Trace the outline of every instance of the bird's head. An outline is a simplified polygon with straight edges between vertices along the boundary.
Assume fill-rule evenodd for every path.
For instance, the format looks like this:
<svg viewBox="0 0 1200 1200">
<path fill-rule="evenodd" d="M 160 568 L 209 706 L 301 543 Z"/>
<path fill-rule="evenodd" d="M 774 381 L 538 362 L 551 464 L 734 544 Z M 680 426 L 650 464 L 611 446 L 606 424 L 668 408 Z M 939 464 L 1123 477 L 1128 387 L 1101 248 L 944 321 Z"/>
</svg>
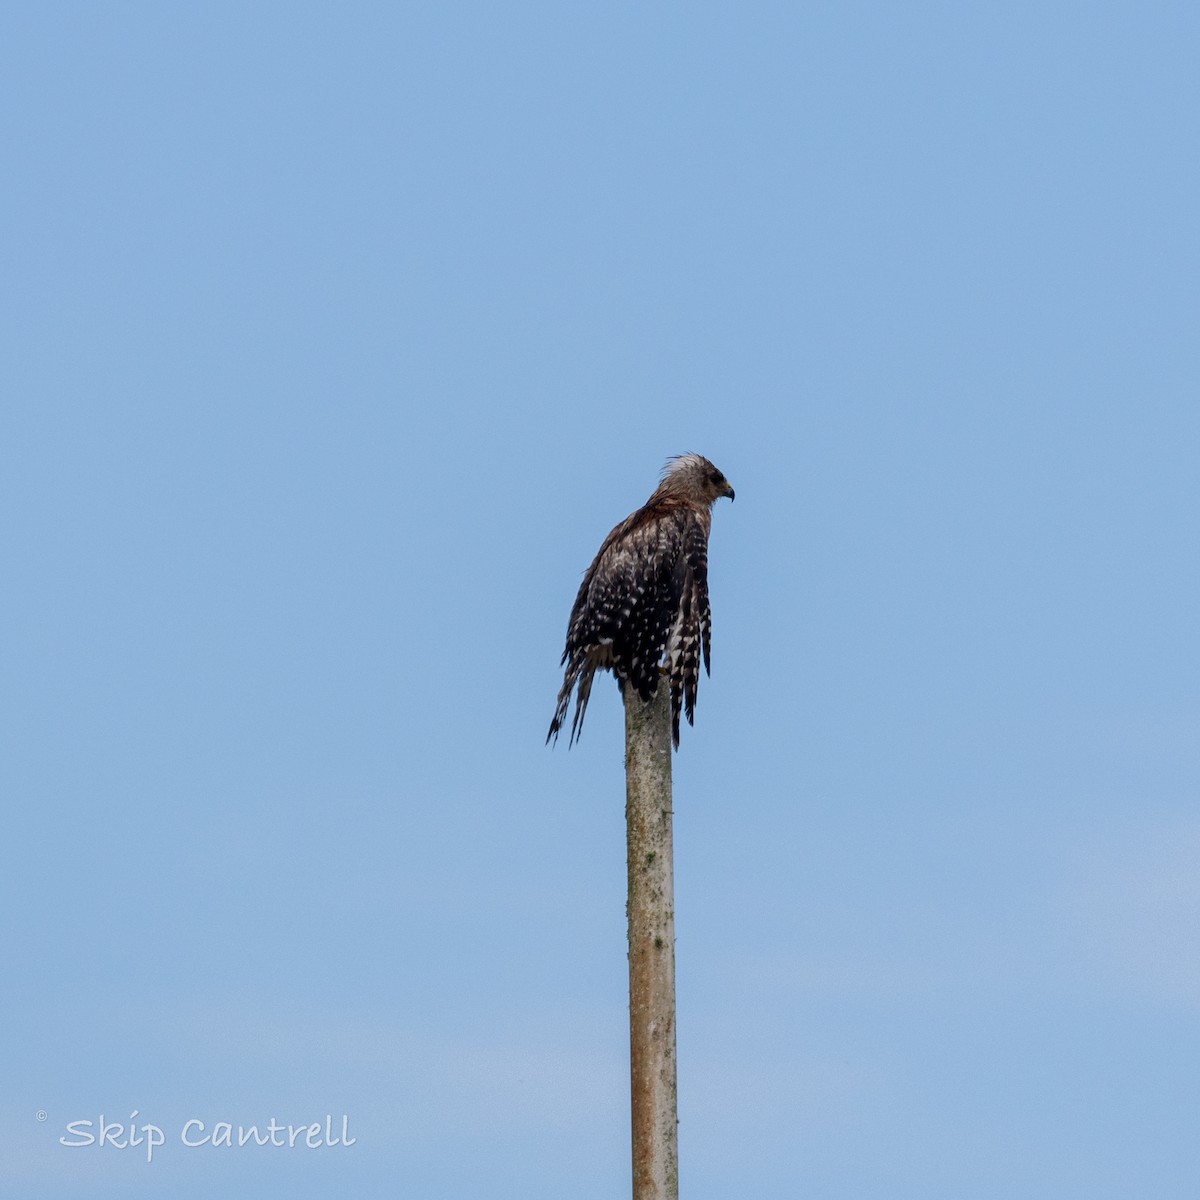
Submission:
<svg viewBox="0 0 1200 1200">
<path fill-rule="evenodd" d="M 666 465 L 658 491 L 662 493 L 676 494 L 698 503 L 712 504 L 721 497 L 735 498 L 734 490 L 723 474 L 711 461 L 697 454 L 690 453 L 671 458 Z"/>
</svg>

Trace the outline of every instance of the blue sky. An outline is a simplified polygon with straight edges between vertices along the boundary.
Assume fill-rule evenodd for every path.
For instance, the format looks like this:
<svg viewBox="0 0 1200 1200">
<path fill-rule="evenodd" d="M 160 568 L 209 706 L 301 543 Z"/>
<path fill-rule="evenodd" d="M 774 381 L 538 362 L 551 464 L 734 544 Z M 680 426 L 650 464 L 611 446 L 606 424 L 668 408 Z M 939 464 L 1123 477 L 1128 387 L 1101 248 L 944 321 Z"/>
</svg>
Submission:
<svg viewBox="0 0 1200 1200">
<path fill-rule="evenodd" d="M 4 905 L 4 1190 L 27 1197 L 610 1197 L 628 1194 L 622 741 L 617 691 L 599 686 L 580 746 L 544 748 L 569 604 L 606 530 L 644 500 L 668 455 L 697 449 L 727 472 L 739 499 L 717 509 L 710 546 L 714 665 L 675 763 L 681 1173 L 685 1194 L 934 1200 L 1192 1200 L 1200 1183 L 1194 1133 L 1200 1109 L 1200 666 L 1196 634 L 1200 319 L 1200 19 L 1194 5 L 206 5 L 201 8 L 8 4 L 0 21 L 0 112 L 5 149 L 2 469 Z M 184 1148 L 183 1122 L 304 1122 L 345 1112 L 358 1143 L 316 1151 Z M 130 1149 L 60 1146 L 69 1121 L 128 1118 L 166 1130 L 152 1164 Z"/>
</svg>

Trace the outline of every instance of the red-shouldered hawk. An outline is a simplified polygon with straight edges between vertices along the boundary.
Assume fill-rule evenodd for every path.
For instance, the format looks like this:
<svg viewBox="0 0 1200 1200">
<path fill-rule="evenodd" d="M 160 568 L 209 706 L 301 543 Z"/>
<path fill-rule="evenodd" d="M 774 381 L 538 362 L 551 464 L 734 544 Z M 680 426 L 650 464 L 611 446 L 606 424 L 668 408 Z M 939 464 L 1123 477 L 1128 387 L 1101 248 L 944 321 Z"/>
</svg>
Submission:
<svg viewBox="0 0 1200 1200">
<path fill-rule="evenodd" d="M 596 669 L 611 669 L 622 686 L 629 681 L 645 703 L 655 696 L 664 659 L 671 694 L 673 742 L 678 749 L 681 707 L 692 724 L 698 684 L 700 655 L 708 673 L 710 654 L 710 611 L 707 581 L 707 548 L 713 502 L 724 495 L 734 499 L 734 490 L 713 463 L 696 454 L 685 454 L 668 461 L 658 486 L 646 504 L 610 532 L 584 576 L 572 610 L 561 664 L 567 667 L 546 741 L 555 739 L 565 722 L 571 694 L 578 687 L 569 745 L 579 736 Z"/>
</svg>

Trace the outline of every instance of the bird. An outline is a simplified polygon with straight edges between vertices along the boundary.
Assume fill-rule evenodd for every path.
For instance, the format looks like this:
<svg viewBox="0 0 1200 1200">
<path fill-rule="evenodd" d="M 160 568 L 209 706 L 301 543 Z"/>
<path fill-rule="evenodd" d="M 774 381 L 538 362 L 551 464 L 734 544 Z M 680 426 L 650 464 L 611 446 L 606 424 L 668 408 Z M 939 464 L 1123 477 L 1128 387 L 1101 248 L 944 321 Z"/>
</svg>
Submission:
<svg viewBox="0 0 1200 1200">
<path fill-rule="evenodd" d="M 596 670 L 612 670 L 623 692 L 629 685 L 645 704 L 655 696 L 663 673 L 670 689 L 673 745 L 678 749 L 681 710 L 692 725 L 697 693 L 700 656 L 709 674 L 711 617 L 707 578 L 707 553 L 712 507 L 721 496 L 734 500 L 735 492 L 722 472 L 708 458 L 691 452 L 668 459 L 656 489 L 644 505 L 610 531 L 584 576 L 569 618 L 565 648 L 559 665 L 566 669 L 546 741 L 556 740 L 566 721 L 572 691 L 577 695 L 568 748 L 579 738 Z"/>
</svg>

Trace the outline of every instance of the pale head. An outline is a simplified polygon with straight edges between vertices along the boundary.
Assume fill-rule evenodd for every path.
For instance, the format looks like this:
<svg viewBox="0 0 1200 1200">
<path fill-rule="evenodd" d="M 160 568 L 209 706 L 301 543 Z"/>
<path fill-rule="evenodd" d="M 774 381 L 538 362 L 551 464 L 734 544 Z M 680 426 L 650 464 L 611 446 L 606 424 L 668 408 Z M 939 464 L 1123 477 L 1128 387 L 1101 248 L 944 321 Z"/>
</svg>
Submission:
<svg viewBox="0 0 1200 1200">
<path fill-rule="evenodd" d="M 719 498 L 726 496 L 734 500 L 734 490 L 720 470 L 709 460 L 698 454 L 689 453 L 670 458 L 664 468 L 661 481 L 656 491 L 655 496 L 676 495 L 693 502 L 711 505 Z"/>
</svg>

